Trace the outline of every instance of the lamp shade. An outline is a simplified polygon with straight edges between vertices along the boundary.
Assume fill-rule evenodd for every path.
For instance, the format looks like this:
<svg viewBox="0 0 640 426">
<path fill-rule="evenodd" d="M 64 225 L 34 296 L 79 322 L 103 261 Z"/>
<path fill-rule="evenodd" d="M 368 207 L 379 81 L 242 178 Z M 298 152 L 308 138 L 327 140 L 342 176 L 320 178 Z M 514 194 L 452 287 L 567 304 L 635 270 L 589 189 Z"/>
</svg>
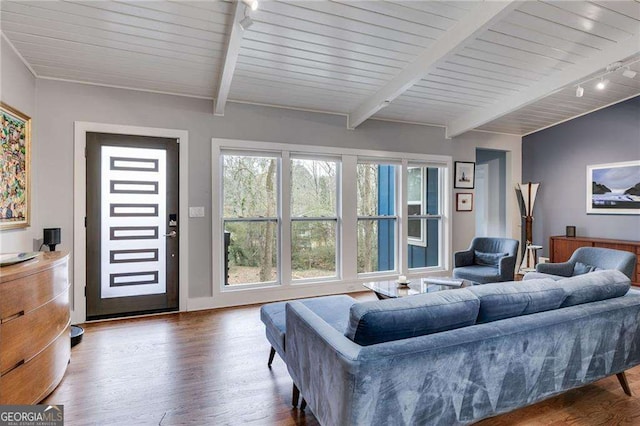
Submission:
<svg viewBox="0 0 640 426">
<path fill-rule="evenodd" d="M 50 251 L 55 251 L 55 246 L 61 242 L 61 228 L 45 228 L 43 231 L 43 244 L 49 246 Z"/>
</svg>

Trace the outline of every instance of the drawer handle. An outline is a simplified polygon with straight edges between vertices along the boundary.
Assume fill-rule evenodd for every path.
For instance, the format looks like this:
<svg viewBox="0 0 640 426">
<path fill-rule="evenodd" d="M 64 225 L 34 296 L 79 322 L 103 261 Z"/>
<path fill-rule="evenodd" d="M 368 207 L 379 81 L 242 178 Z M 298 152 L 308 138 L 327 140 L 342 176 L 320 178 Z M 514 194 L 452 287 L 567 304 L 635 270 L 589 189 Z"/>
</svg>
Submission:
<svg viewBox="0 0 640 426">
<path fill-rule="evenodd" d="M 19 367 L 24 364 L 25 364 L 25 360 L 23 359 L 22 359 L 13 366 L 8 369 L 0 374 L 0 376 L 3 376 L 9 373 L 15 369 Z"/>
<path fill-rule="evenodd" d="M 25 311 L 23 310 L 15 314 L 8 317 L 7 317 L 0 322 L 4 323 L 10 321 L 25 315 Z"/>
</svg>

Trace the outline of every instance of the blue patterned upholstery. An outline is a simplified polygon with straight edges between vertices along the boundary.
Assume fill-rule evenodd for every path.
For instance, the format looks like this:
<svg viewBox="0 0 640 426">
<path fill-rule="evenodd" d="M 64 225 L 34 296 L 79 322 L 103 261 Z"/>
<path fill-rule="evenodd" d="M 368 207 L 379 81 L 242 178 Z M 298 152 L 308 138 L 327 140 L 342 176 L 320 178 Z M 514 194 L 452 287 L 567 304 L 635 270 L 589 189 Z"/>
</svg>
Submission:
<svg viewBox="0 0 640 426">
<path fill-rule="evenodd" d="M 517 240 L 505 238 L 497 238 L 477 237 L 472 240 L 469 250 L 454 253 L 454 264 L 453 275 L 455 278 L 466 279 L 480 284 L 496 282 L 512 281 L 514 278 L 515 266 L 519 244 Z M 496 266 L 490 266 L 486 265 L 491 253 L 498 254 L 498 262 Z M 480 253 L 476 260 L 476 252 Z"/>
<path fill-rule="evenodd" d="M 522 407 L 620 372 L 640 364 L 640 291 L 631 290 L 623 296 L 469 326 L 432 334 L 365 346 L 358 345 L 326 322 L 302 303 L 294 301 L 286 304 L 287 353 L 286 362 L 290 375 L 320 423 L 324 425 L 453 425 L 468 424 Z M 540 286 L 563 288 L 568 296 L 574 293 L 577 281 L 564 289 L 561 282 L 547 283 Z M 588 278 L 618 280 L 621 274 L 614 271 L 604 271 L 603 276 Z M 581 276 L 584 280 L 593 274 Z"/>
<path fill-rule="evenodd" d="M 567 262 L 557 263 L 541 263 L 536 266 L 536 275 L 525 275 L 525 279 L 538 278 L 544 273 L 551 276 L 551 278 L 558 279 L 575 275 L 576 265 L 578 262 L 584 265 L 595 267 L 599 270 L 604 269 L 615 269 L 620 271 L 631 279 L 633 276 L 637 260 L 636 256 L 632 253 L 624 251 L 604 248 L 592 247 L 581 247 L 575 250 L 575 251 Z"/>
<path fill-rule="evenodd" d="M 349 319 L 349 308 L 357 301 L 351 297 L 344 295 L 330 296 L 320 297 L 298 300 L 311 310 L 315 312 L 325 321 L 333 327 L 343 333 L 346 330 Z M 271 345 L 282 359 L 285 360 L 285 336 L 286 332 L 285 311 L 285 306 L 287 301 L 264 304 L 260 310 L 261 319 L 265 326 L 266 336 Z"/>
</svg>

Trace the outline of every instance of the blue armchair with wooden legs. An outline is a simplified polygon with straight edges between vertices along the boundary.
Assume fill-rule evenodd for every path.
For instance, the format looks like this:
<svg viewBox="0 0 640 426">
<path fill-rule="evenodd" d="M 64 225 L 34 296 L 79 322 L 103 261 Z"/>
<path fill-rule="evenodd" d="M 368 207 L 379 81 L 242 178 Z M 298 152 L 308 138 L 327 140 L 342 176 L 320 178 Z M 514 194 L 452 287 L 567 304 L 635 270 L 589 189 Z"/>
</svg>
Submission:
<svg viewBox="0 0 640 426">
<path fill-rule="evenodd" d="M 454 253 L 454 265 L 453 274 L 454 278 L 466 279 L 477 284 L 510 281 L 514 280 L 515 268 L 519 244 L 517 240 L 508 238 L 486 237 L 476 237 L 472 241 L 468 250 Z"/>
</svg>

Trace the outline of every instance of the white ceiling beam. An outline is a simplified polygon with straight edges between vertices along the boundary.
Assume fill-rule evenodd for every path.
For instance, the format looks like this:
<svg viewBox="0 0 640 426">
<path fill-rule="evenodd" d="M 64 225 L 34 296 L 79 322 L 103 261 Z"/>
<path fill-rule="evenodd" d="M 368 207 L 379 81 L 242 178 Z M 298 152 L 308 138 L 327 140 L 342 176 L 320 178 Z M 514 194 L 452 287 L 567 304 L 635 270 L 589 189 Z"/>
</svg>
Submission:
<svg viewBox="0 0 640 426">
<path fill-rule="evenodd" d="M 407 90 L 423 78 L 430 72 L 442 61 L 461 50 L 474 40 L 477 36 L 516 8 L 521 1 L 486 1 L 479 4 L 460 20 L 455 25 L 421 53 L 417 58 L 408 65 L 397 75 L 374 94 L 363 102 L 353 111 L 348 114 L 346 126 L 350 129 L 354 129 Z"/>
<path fill-rule="evenodd" d="M 235 70 L 238 56 L 240 51 L 241 43 L 245 32 L 239 23 L 244 17 L 244 10 L 245 6 L 242 1 L 238 0 L 235 3 L 235 8 L 229 38 L 225 55 L 223 70 L 220 76 L 217 93 L 214 100 L 214 115 L 219 116 L 223 116 L 230 89 L 231 84 Z"/>
<path fill-rule="evenodd" d="M 624 41 L 619 43 L 613 48 L 604 50 L 596 56 L 570 66 L 559 72 L 534 84 L 524 91 L 495 102 L 494 107 L 487 107 L 473 111 L 448 123 L 446 132 L 447 138 L 452 138 L 483 125 L 496 119 L 526 106 L 561 90 L 568 86 L 581 82 L 587 77 L 599 72 L 603 72 L 609 64 L 640 54 L 640 47 L 637 36 L 633 36 Z"/>
</svg>

